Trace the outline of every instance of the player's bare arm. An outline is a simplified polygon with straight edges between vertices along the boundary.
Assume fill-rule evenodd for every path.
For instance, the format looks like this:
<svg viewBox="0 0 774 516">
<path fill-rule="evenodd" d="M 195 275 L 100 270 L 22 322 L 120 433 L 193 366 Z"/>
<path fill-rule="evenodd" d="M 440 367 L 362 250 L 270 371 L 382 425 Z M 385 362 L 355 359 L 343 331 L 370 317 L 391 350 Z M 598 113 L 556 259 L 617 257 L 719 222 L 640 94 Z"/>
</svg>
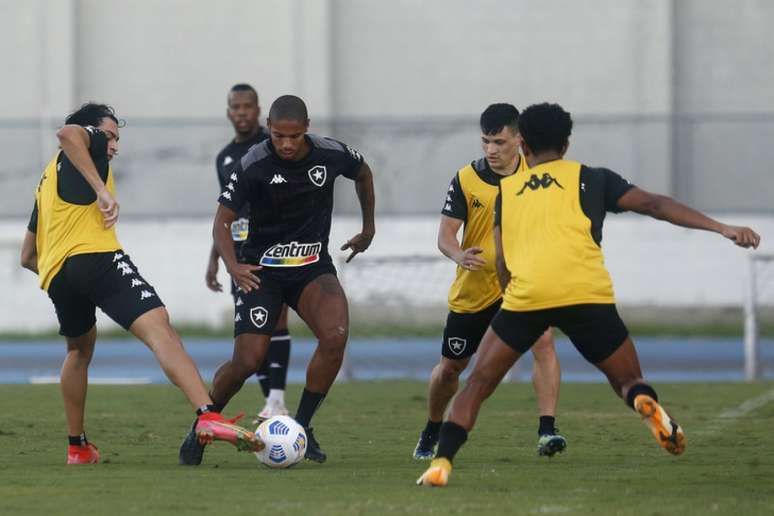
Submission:
<svg viewBox="0 0 774 516">
<path fill-rule="evenodd" d="M 341 248 L 342 251 L 349 249 L 353 250 L 345 261 L 348 263 L 358 254 L 365 251 L 370 245 L 374 237 L 375 233 L 374 211 L 375 201 L 373 178 L 373 173 L 365 160 L 362 164 L 355 183 L 355 188 L 360 204 L 362 216 L 362 231 L 347 241 Z"/>
<path fill-rule="evenodd" d="M 479 256 L 483 251 L 482 247 L 475 246 L 465 249 L 461 248 L 458 238 L 458 234 L 463 222 L 462 220 L 442 214 L 438 234 L 438 247 L 441 252 L 461 267 L 468 270 L 478 270 L 487 264 L 483 257 Z"/>
<path fill-rule="evenodd" d="M 709 217 L 702 213 L 667 196 L 654 194 L 635 187 L 626 192 L 618 201 L 618 206 L 623 209 L 632 211 L 687 228 L 705 230 L 718 233 L 732 241 L 738 246 L 746 248 L 757 248 L 761 237 L 749 227 L 732 226 L 724 224 Z"/>
<path fill-rule="evenodd" d="M 36 235 L 27 229 L 24 238 L 21 251 L 21 266 L 37 274 L 38 273 L 37 262 L 37 258 Z"/>
<path fill-rule="evenodd" d="M 213 225 L 213 237 L 216 250 L 223 261 L 228 272 L 236 283 L 243 291 L 249 292 L 260 287 L 260 279 L 252 273 L 261 269 L 261 266 L 248 264 L 240 264 L 237 260 L 231 236 L 230 228 L 237 216 L 236 212 L 222 205 L 219 205 L 215 217 Z"/>
<path fill-rule="evenodd" d="M 218 262 L 219 256 L 217 249 L 214 243 L 213 244 L 209 256 L 205 277 L 206 284 L 209 289 L 215 292 L 222 292 L 223 289 L 217 278 L 219 266 Z"/>
<path fill-rule="evenodd" d="M 496 258 L 496 268 L 498 280 L 502 291 L 504 292 L 511 278 L 510 272 L 507 268 L 503 250 L 501 229 L 499 225 L 494 227 L 493 233 L 494 235 Z"/>
<path fill-rule="evenodd" d="M 95 164 L 89 152 L 90 139 L 86 129 L 78 125 L 68 124 L 58 130 L 56 134 L 63 152 L 93 189 L 97 196 L 97 203 L 103 216 L 105 228 L 109 228 L 117 222 L 119 213 L 119 204 L 107 189 L 106 185 L 100 177 Z M 106 131 L 109 139 L 117 139 L 117 135 Z"/>
</svg>

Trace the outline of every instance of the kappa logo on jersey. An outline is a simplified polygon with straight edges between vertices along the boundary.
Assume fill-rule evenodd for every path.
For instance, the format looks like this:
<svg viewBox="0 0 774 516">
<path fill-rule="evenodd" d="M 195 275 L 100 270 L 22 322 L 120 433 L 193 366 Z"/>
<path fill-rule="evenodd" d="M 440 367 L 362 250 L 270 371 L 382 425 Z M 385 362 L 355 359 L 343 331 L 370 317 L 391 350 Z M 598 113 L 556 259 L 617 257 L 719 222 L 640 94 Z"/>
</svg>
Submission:
<svg viewBox="0 0 774 516">
<path fill-rule="evenodd" d="M 528 187 L 531 191 L 535 191 L 541 188 L 547 189 L 555 183 L 560 189 L 564 189 L 560 183 L 548 173 L 544 173 L 542 177 L 538 178 L 536 174 L 532 174 L 529 180 L 525 182 L 523 188 L 515 195 L 521 196 Z"/>
<path fill-rule="evenodd" d="M 241 322 L 242 318 L 241 319 L 241 314 L 237 313 L 235 317 L 234 322 Z"/>
<path fill-rule="evenodd" d="M 230 201 L 232 200 L 232 197 L 230 192 L 228 191 L 223 191 L 221 195 L 222 197 Z"/>
<path fill-rule="evenodd" d="M 301 243 L 294 241 L 286 244 L 276 244 L 265 251 L 260 261 L 260 265 L 279 267 L 295 267 L 302 266 L 317 262 L 322 249 L 322 242 L 310 243 Z"/>
<path fill-rule="evenodd" d="M 450 337 L 448 340 L 448 346 L 452 353 L 459 356 L 464 352 L 467 343 L 465 339 L 457 337 Z"/>
<path fill-rule="evenodd" d="M 131 281 L 131 288 L 146 284 L 144 282 L 136 278 L 133 278 Z"/>
<path fill-rule="evenodd" d="M 155 295 L 153 293 L 147 290 L 142 290 L 141 293 L 140 300 L 144 300 L 148 298 L 152 297 Z"/>
<path fill-rule="evenodd" d="M 118 252 L 116 253 L 115 253 L 113 258 L 113 262 L 115 262 L 124 258 L 124 256 L 122 253 Z"/>
<path fill-rule="evenodd" d="M 324 185 L 327 175 L 327 168 L 323 165 L 317 165 L 308 170 L 308 174 L 309 178 L 314 185 L 320 187 Z"/>
<path fill-rule="evenodd" d="M 236 183 L 238 182 L 237 178 L 237 174 L 234 172 L 230 175 L 229 179 L 234 182 Z"/>
<path fill-rule="evenodd" d="M 483 202 L 482 204 L 479 199 L 474 197 L 472 202 L 471 204 L 473 208 L 484 208 Z"/>
<path fill-rule="evenodd" d="M 362 160 L 362 156 L 358 151 L 351 147 L 347 145 L 345 145 L 346 148 L 350 154 L 354 159 L 359 161 Z"/>
<path fill-rule="evenodd" d="M 278 184 L 287 183 L 287 180 L 280 174 L 275 174 L 269 183 L 270 184 Z"/>
<path fill-rule="evenodd" d="M 232 192 L 234 191 L 234 188 L 233 183 L 229 182 L 226 186 L 226 188 Z"/>
<path fill-rule="evenodd" d="M 250 318 L 253 324 L 258 328 L 262 328 L 266 323 L 268 319 L 268 311 L 264 307 L 258 306 L 250 309 Z"/>
<path fill-rule="evenodd" d="M 226 156 L 223 161 L 223 166 L 226 166 L 230 164 L 234 161 L 231 156 Z"/>
</svg>

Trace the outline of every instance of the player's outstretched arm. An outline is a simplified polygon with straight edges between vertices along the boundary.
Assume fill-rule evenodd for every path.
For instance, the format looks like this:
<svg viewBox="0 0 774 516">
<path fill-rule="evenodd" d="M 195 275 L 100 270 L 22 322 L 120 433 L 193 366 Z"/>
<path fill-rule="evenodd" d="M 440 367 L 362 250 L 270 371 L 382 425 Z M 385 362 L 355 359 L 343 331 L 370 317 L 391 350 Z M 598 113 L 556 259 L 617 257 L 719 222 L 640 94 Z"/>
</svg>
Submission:
<svg viewBox="0 0 774 516">
<path fill-rule="evenodd" d="M 504 292 L 511 278 L 510 272 L 507 268 L 504 256 L 502 241 L 501 227 L 498 225 L 494 227 L 494 235 L 496 258 L 496 268 L 498 280 L 502 291 Z"/>
<path fill-rule="evenodd" d="M 27 230 L 23 242 L 21 252 L 21 265 L 25 268 L 37 274 L 38 274 L 37 261 L 36 236 L 32 231 Z"/>
<path fill-rule="evenodd" d="M 445 215 L 441 215 L 441 219 L 438 232 L 438 247 L 441 252 L 461 267 L 468 270 L 477 270 L 486 265 L 486 261 L 480 255 L 484 250 L 480 247 L 473 247 L 463 250 L 460 245 L 457 236 L 463 223 L 461 219 L 456 218 Z"/>
<path fill-rule="evenodd" d="M 374 218 L 375 198 L 373 180 L 373 174 L 367 163 L 363 161 L 355 181 L 355 188 L 360 204 L 362 216 L 362 228 L 361 232 L 350 239 L 340 248 L 343 251 L 347 249 L 353 250 L 345 261 L 348 263 L 358 254 L 365 251 L 370 245 L 375 235 L 375 222 Z"/>
<path fill-rule="evenodd" d="M 86 129 L 78 125 L 69 124 L 58 130 L 56 134 L 62 149 L 67 157 L 93 189 L 97 196 L 97 203 L 103 216 L 105 229 L 117 223 L 119 211 L 119 204 L 108 190 L 104 182 L 100 177 L 95 164 L 89 152 L 90 139 Z"/>
<path fill-rule="evenodd" d="M 243 264 L 238 263 L 231 237 L 231 224 L 236 218 L 237 213 L 221 204 L 219 204 L 215 217 L 213 225 L 213 237 L 216 249 L 220 256 L 223 260 L 227 270 L 239 288 L 246 292 L 259 288 L 260 284 L 260 279 L 252 273 L 263 268 L 257 265 Z"/>
<path fill-rule="evenodd" d="M 746 248 L 757 248 L 761 237 L 749 227 L 732 226 L 724 224 L 709 217 L 702 213 L 667 196 L 651 193 L 635 187 L 631 189 L 620 197 L 617 204 L 620 209 L 632 211 L 687 228 L 705 230 L 718 233 L 729 239 L 739 246 Z"/>
</svg>

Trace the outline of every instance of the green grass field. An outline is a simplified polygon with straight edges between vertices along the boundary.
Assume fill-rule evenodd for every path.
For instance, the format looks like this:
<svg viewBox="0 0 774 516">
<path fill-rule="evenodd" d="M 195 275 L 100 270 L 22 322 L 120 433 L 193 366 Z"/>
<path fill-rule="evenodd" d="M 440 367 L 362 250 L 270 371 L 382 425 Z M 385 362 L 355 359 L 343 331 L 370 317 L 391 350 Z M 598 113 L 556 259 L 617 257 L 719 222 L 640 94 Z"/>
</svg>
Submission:
<svg viewBox="0 0 774 516">
<path fill-rule="evenodd" d="M 0 514 L 82 515 L 283 514 L 618 514 L 622 515 L 693 514 L 770 514 L 774 513 L 774 383 L 658 385 L 661 399 L 686 430 L 689 446 L 683 457 L 671 457 L 660 449 L 639 419 L 603 385 L 564 384 L 557 424 L 570 442 L 567 452 L 550 460 L 535 455 L 537 417 L 533 392 L 528 384 L 504 384 L 485 405 L 475 431 L 458 456 L 449 486 L 443 489 L 418 488 L 413 483 L 427 464 L 415 462 L 410 456 L 424 418 L 426 385 L 414 382 L 337 384 L 314 421 L 317 436 L 330 458 L 326 464 L 303 463 L 293 469 L 277 471 L 262 467 L 251 454 L 240 454 L 224 443 L 209 447 L 201 467 L 177 466 L 177 448 L 192 419 L 186 403 L 177 389 L 167 386 L 90 386 L 87 426 L 90 438 L 100 447 L 104 463 L 94 466 L 65 466 L 65 427 L 58 386 L 0 385 L 4 419 L 0 432 Z M 226 412 L 256 410 L 258 387 L 247 385 Z M 295 405 L 301 387 L 291 386 L 287 397 Z"/>
</svg>

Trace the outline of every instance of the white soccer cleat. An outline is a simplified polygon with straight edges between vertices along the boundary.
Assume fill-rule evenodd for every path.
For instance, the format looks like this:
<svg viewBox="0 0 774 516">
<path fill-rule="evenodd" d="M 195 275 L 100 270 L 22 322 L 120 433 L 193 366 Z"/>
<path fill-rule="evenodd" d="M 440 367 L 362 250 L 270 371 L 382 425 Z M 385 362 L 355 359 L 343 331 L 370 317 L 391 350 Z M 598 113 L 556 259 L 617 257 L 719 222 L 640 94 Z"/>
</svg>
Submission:
<svg viewBox="0 0 774 516">
<path fill-rule="evenodd" d="M 284 404 L 273 402 L 267 401 L 265 405 L 262 410 L 258 413 L 254 421 L 255 424 L 259 424 L 264 421 L 272 417 L 282 415 L 289 415 L 289 411 L 287 409 Z"/>
</svg>

